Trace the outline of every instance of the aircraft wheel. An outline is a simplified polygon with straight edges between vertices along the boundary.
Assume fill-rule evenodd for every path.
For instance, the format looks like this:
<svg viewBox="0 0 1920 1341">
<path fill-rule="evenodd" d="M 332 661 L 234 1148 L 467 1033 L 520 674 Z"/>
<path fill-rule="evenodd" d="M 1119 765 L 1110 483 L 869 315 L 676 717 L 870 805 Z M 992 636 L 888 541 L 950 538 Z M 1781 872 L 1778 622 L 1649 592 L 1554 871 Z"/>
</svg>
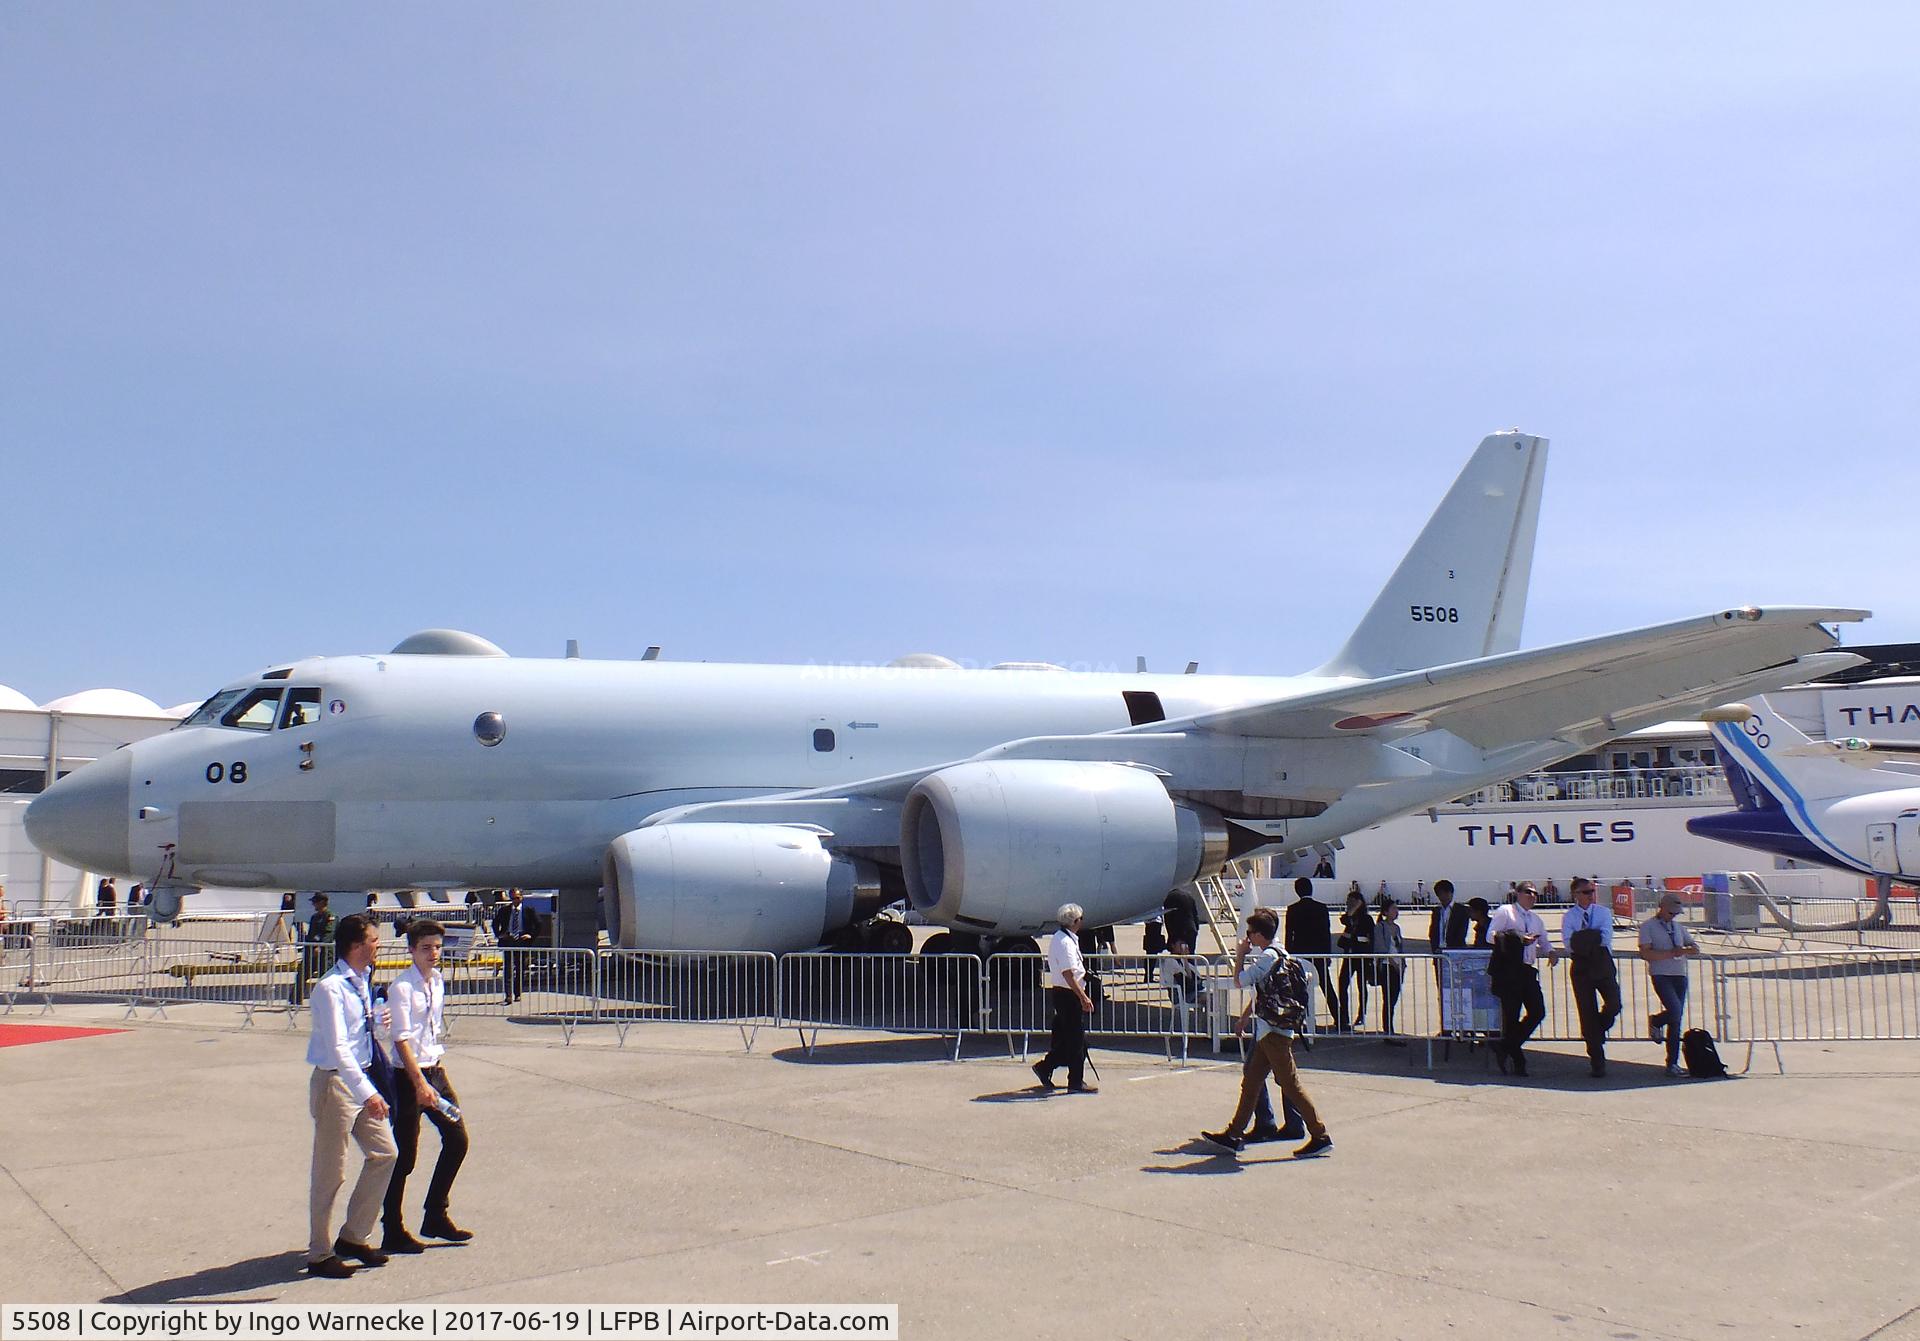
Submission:
<svg viewBox="0 0 1920 1341">
<path fill-rule="evenodd" d="M 911 953 L 913 948 L 913 936 L 911 928 L 903 922 L 888 920 L 877 920 L 872 925 L 868 940 L 870 949 L 874 953 L 905 956 Z"/>
<path fill-rule="evenodd" d="M 1015 936 L 996 938 L 989 943 L 987 951 L 988 956 L 1001 955 L 1024 955 L 1041 956 L 1043 952 L 1037 941 L 1030 938 Z"/>
</svg>

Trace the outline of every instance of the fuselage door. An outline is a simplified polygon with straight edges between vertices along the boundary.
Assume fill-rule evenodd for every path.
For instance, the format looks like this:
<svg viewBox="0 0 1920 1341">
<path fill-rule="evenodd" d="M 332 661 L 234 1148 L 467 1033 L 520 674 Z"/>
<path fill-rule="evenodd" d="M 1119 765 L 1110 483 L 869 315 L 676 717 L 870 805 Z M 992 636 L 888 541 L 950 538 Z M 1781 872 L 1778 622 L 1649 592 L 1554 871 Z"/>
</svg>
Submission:
<svg viewBox="0 0 1920 1341">
<path fill-rule="evenodd" d="M 1897 869 L 1903 874 L 1911 875 L 1920 874 L 1920 812 L 1910 812 L 1899 815 L 1895 822 L 1896 835 L 1895 844 L 1899 861 Z M 1881 869 L 1892 870 L 1897 868 L 1886 867 Z"/>
<path fill-rule="evenodd" d="M 1891 874 L 1901 870 L 1895 840 L 1895 825 L 1891 823 L 1877 823 L 1866 826 L 1868 864 L 1874 871 Z"/>
</svg>

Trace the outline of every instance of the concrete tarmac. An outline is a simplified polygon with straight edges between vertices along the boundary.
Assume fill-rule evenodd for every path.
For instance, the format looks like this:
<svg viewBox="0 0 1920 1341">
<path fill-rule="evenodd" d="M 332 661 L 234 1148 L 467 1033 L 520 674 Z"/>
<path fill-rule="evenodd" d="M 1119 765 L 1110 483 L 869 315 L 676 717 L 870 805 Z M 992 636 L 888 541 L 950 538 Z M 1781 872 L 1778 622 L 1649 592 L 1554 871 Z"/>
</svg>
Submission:
<svg viewBox="0 0 1920 1341">
<path fill-rule="evenodd" d="M 762 1031 L 750 1054 L 728 1027 L 637 1026 L 622 1049 L 591 1029 L 566 1048 L 554 1028 L 463 1019 L 448 1062 L 474 1133 L 453 1213 L 479 1236 L 334 1283 L 302 1275 L 310 1137 L 303 1036 L 271 1016 L 242 1031 L 231 1008 L 184 1005 L 118 1033 L 0 1048 L 0 1303 L 330 1302 L 899 1304 L 903 1337 L 1181 1337 L 1920 1337 L 1920 1290 L 1907 1244 L 1920 1213 L 1920 1044 L 1793 1045 L 1781 1076 L 1764 1050 L 1749 1077 L 1723 1082 L 1668 1081 L 1650 1042 L 1615 1042 L 1611 1076 L 1593 1081 L 1577 1048 L 1540 1047 L 1530 1082 L 1500 1078 L 1479 1051 L 1423 1068 L 1424 1050 L 1323 1039 L 1304 1073 L 1337 1143 L 1330 1158 L 1295 1162 L 1273 1145 L 1226 1157 L 1196 1139 L 1231 1115 L 1238 1061 L 1096 1047 L 1102 1093 L 1042 1095 L 997 1039 L 974 1039 L 956 1064 L 938 1040 L 826 1034 L 809 1058 L 792 1031 Z M 63 1005 L 56 1017 L 10 1016 L 7 1023 L 121 1026 L 118 1008 Z M 425 1133 L 408 1212 L 416 1222 L 436 1139 Z"/>
</svg>

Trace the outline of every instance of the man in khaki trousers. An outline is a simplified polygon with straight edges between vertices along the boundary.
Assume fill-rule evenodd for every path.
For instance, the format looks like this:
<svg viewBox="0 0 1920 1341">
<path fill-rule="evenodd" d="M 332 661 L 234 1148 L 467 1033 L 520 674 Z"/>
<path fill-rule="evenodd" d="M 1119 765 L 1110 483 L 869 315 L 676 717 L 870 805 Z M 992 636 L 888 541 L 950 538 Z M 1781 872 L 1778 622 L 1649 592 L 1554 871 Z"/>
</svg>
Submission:
<svg viewBox="0 0 1920 1341">
<path fill-rule="evenodd" d="M 314 1068 L 309 1079 L 309 1108 L 314 1121 L 310 1195 L 310 1237 L 306 1267 L 311 1275 L 343 1279 L 357 1270 L 344 1257 L 372 1267 L 384 1264 L 388 1257 L 369 1244 L 397 1156 L 386 1104 L 369 1078 L 375 1044 L 370 974 L 381 941 L 378 925 L 356 913 L 340 920 L 335 929 L 336 963 L 311 989 L 311 1028 L 307 1060 Z M 331 1234 L 332 1209 L 344 1180 L 349 1134 L 363 1152 L 363 1167 L 349 1199 L 345 1222 L 337 1240 Z"/>
</svg>

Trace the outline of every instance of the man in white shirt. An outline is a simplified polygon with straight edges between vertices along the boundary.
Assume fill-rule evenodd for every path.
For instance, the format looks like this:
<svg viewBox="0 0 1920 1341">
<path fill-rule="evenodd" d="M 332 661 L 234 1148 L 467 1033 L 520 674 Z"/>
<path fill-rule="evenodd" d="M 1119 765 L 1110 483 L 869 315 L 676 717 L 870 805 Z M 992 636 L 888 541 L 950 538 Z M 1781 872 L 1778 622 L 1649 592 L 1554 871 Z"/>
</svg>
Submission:
<svg viewBox="0 0 1920 1341">
<path fill-rule="evenodd" d="M 1688 985 L 1686 958 L 1700 954 L 1700 947 L 1676 917 L 1682 906 L 1679 896 L 1671 892 L 1662 895 L 1656 915 L 1639 928 L 1639 945 L 1642 959 L 1648 964 L 1651 982 L 1664 1010 L 1649 1017 L 1649 1033 L 1654 1041 L 1666 1043 L 1666 1075 L 1677 1078 L 1687 1074 L 1679 1063 Z"/>
<path fill-rule="evenodd" d="M 1500 939 L 1503 933 L 1518 937 L 1522 948 L 1510 976 L 1494 985 L 1502 1003 L 1503 1037 L 1494 1054 L 1504 1072 L 1510 1062 L 1515 1075 L 1528 1075 L 1523 1046 L 1544 1019 L 1545 1005 L 1536 964 L 1543 955 L 1550 966 L 1559 959 L 1543 920 L 1532 910 L 1539 895 L 1530 881 L 1516 885 L 1513 902 L 1506 903 L 1493 913 L 1489 926 L 1489 939 L 1495 946 L 1495 957 L 1500 957 Z"/>
<path fill-rule="evenodd" d="M 1050 1051 L 1031 1067 L 1043 1089 L 1054 1089 L 1053 1071 L 1060 1066 L 1067 1067 L 1069 1093 L 1095 1093 L 1098 1088 L 1083 1082 L 1086 1057 L 1086 1015 L 1093 1011 L 1093 1003 L 1085 988 L 1086 975 L 1078 938 L 1083 922 L 1083 911 L 1078 904 L 1063 904 L 1057 911 L 1058 929 L 1048 945 L 1047 993 L 1052 1013 Z"/>
<path fill-rule="evenodd" d="M 1575 877 L 1571 885 L 1573 904 L 1563 916 L 1563 939 L 1570 961 L 1571 988 L 1589 1058 L 1591 1074 L 1597 1078 L 1607 1074 L 1603 1043 L 1621 1010 L 1620 984 L 1612 954 L 1613 924 L 1612 910 L 1597 903 L 1595 882 L 1585 877 Z"/>
<path fill-rule="evenodd" d="M 421 1227 L 423 1235 L 455 1242 L 470 1241 L 472 1233 L 453 1224 L 448 1211 L 451 1187 L 469 1147 L 464 1117 L 445 1114 L 438 1105 L 442 1097 L 457 1109 L 459 1099 L 443 1068 L 445 983 L 439 969 L 445 931 L 439 922 L 423 919 L 411 922 L 406 933 L 413 965 L 398 976 L 388 990 L 394 1048 L 404 1073 L 396 1076 L 392 1123 L 399 1157 L 385 1195 L 383 1252 L 421 1253 L 426 1246 L 405 1230 L 403 1205 L 406 1181 L 416 1162 L 421 1117 L 425 1116 L 439 1132 L 440 1150 L 429 1185 Z"/>
<path fill-rule="evenodd" d="M 315 1124 L 311 1166 L 308 1271 L 317 1276 L 344 1278 L 356 1270 L 342 1258 L 351 1257 L 368 1266 L 381 1266 L 388 1258 L 368 1243 L 397 1154 L 386 1104 L 369 1076 L 375 1042 L 369 975 L 381 942 L 378 925 L 358 913 L 339 920 L 333 935 L 338 961 L 311 989 L 311 1030 L 306 1058 L 310 1065 L 309 1108 Z M 349 1133 L 363 1152 L 363 1167 L 349 1200 L 345 1222 L 337 1240 L 330 1233 L 331 1213 L 344 1178 Z"/>
</svg>

